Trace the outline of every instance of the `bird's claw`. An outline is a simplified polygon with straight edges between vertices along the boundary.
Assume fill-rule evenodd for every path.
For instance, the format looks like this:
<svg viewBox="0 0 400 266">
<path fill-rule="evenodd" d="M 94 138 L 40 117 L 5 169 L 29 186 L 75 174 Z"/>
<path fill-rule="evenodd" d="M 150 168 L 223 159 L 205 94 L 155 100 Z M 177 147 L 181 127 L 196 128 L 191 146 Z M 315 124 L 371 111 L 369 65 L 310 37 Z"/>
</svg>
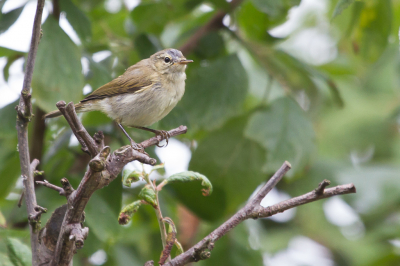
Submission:
<svg viewBox="0 0 400 266">
<path fill-rule="evenodd" d="M 162 147 L 167 147 L 168 145 L 169 139 L 171 136 L 168 131 L 162 130 L 157 130 L 156 135 L 157 137 L 159 134 L 162 138 L 166 140 L 166 144 L 164 145 L 159 145 L 160 141 L 159 140 L 157 144 L 156 145 L 156 146 L 161 148 Z"/>
<path fill-rule="evenodd" d="M 140 144 L 133 142 L 135 141 L 130 141 L 132 142 L 130 143 L 132 148 L 137 151 L 145 154 L 148 155 L 145 151 L 143 146 Z"/>
</svg>

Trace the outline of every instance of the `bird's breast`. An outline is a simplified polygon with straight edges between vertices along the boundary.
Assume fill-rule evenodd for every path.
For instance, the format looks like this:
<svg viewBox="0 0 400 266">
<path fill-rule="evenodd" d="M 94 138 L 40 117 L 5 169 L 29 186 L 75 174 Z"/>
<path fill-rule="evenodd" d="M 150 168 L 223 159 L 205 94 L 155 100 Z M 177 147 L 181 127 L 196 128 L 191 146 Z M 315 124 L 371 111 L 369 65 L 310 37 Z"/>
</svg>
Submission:
<svg viewBox="0 0 400 266">
<path fill-rule="evenodd" d="M 168 77 L 137 93 L 130 93 L 109 98 L 105 104 L 113 110 L 108 115 L 115 120 L 120 121 L 123 125 L 132 126 L 149 126 L 166 116 L 176 105 L 183 96 L 185 89 L 185 82 L 186 76 L 184 72 L 183 74 L 176 76 L 172 79 Z"/>
</svg>

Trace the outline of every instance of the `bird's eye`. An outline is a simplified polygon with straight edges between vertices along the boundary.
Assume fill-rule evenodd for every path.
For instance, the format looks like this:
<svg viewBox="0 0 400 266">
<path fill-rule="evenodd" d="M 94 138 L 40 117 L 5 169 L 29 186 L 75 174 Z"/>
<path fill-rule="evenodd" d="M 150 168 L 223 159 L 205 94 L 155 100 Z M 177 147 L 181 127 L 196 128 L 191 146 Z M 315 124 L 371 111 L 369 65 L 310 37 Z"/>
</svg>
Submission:
<svg viewBox="0 0 400 266">
<path fill-rule="evenodd" d="M 165 63 L 168 63 L 172 60 L 168 57 L 164 57 L 166 58 L 164 59 Z"/>
</svg>

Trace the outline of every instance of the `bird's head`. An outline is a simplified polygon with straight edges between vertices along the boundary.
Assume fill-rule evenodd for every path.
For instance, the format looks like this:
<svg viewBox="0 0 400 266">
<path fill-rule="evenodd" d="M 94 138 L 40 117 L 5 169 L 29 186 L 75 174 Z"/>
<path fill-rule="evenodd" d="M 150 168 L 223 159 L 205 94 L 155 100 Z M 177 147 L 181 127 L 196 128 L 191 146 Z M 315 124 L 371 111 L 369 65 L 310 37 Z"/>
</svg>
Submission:
<svg viewBox="0 0 400 266">
<path fill-rule="evenodd" d="M 193 60 L 189 60 L 184 57 L 181 51 L 174 49 L 170 48 L 158 52 L 154 54 L 150 57 L 151 62 L 157 71 L 162 74 L 174 74 L 184 72 L 187 64 L 193 62 Z"/>
</svg>

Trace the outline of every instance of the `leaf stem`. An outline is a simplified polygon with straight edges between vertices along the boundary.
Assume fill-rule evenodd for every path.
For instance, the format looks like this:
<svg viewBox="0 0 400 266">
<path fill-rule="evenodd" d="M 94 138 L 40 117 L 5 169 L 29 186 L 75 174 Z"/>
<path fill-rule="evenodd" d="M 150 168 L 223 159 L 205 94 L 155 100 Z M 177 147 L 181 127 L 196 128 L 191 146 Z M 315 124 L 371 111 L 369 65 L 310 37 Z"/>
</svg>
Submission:
<svg viewBox="0 0 400 266">
<path fill-rule="evenodd" d="M 164 249 L 165 249 L 167 242 L 166 238 L 167 236 L 165 225 L 163 219 L 164 219 L 161 210 L 158 195 L 158 190 L 157 188 L 150 179 L 149 174 L 145 173 L 144 172 L 143 176 L 145 180 L 150 186 L 154 191 L 156 196 L 157 208 L 155 208 L 155 211 L 157 218 L 159 224 L 161 237 L 163 248 Z M 170 257 L 169 257 L 167 261 L 171 260 L 170 259 Z"/>
</svg>

